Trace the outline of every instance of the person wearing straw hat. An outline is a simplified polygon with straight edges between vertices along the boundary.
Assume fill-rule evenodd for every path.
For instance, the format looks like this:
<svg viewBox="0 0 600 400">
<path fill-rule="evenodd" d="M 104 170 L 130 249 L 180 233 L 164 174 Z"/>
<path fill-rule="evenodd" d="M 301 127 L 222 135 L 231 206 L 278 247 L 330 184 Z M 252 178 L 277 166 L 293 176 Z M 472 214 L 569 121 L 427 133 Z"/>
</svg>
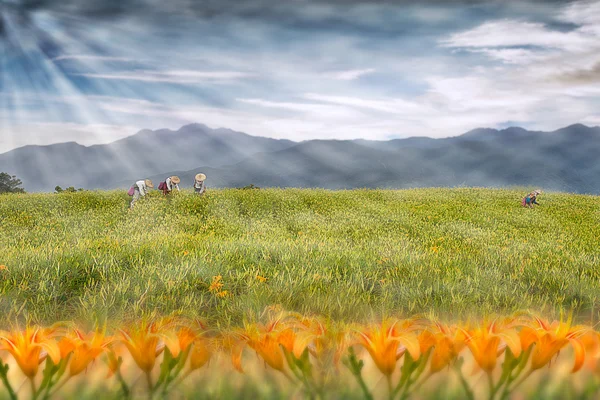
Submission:
<svg viewBox="0 0 600 400">
<path fill-rule="evenodd" d="M 194 190 L 196 194 L 201 195 L 205 193 L 206 187 L 205 181 L 206 179 L 206 175 L 202 173 L 198 173 L 195 177 L 194 186 Z"/>
<path fill-rule="evenodd" d="M 177 188 L 177 189 L 179 193 L 180 189 L 178 185 L 180 182 L 180 178 L 177 176 L 172 176 L 167 178 L 164 182 L 161 182 L 158 189 L 163 191 L 163 194 L 166 195 L 170 193 L 173 189 L 173 186 Z"/>
<path fill-rule="evenodd" d="M 140 180 L 134 183 L 134 184 L 130 190 L 130 194 L 133 188 L 133 196 L 132 200 L 130 204 L 130 208 L 133 208 L 136 201 L 137 201 L 148 193 L 149 189 L 154 187 L 152 182 L 150 179 Z"/>
</svg>

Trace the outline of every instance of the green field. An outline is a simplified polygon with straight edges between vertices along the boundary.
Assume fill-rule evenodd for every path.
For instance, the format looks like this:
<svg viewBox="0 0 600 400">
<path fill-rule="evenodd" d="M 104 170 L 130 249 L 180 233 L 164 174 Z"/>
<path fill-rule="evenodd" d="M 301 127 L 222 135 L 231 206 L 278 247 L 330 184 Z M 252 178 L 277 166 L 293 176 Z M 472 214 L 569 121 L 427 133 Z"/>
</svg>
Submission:
<svg viewBox="0 0 600 400">
<path fill-rule="evenodd" d="M 540 206 L 532 210 L 519 206 L 523 190 L 445 189 L 327 191 L 323 190 L 271 189 L 267 190 L 213 190 L 202 198 L 185 191 L 166 198 L 156 192 L 139 202 L 133 212 L 127 209 L 129 197 L 122 191 L 10 195 L 0 196 L 0 309 L 5 321 L 26 320 L 39 323 L 73 320 L 92 323 L 99 318 L 120 321 L 152 314 L 178 314 L 203 318 L 213 324 L 225 326 L 254 318 L 268 306 L 279 305 L 285 309 L 318 314 L 341 320 L 361 320 L 388 315 L 407 316 L 419 313 L 455 318 L 526 309 L 552 314 L 561 309 L 574 309 L 579 316 L 589 318 L 600 303 L 600 197 L 550 193 L 540 196 Z M 209 287 L 219 274 L 223 287 Z"/>
</svg>

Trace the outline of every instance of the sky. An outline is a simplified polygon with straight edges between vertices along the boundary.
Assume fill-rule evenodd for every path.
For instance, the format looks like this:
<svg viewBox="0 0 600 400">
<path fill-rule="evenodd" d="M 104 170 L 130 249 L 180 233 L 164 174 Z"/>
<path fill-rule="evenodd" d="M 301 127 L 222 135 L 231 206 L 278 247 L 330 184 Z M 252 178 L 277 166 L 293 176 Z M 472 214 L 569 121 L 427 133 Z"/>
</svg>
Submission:
<svg viewBox="0 0 600 400">
<path fill-rule="evenodd" d="M 512 126 L 548 131 L 576 123 L 600 126 L 600 1 L 482 0 L 414 1 L 394 0 L 168 0 L 0 0 L 0 153 L 29 144 L 47 144 L 70 141 L 86 145 L 111 142 L 145 129 L 177 128 L 190 123 L 202 123 L 214 128 L 225 127 L 253 135 L 296 140 L 364 138 L 378 140 L 416 136 L 444 137 L 455 136 L 479 127 L 502 128 Z"/>
</svg>

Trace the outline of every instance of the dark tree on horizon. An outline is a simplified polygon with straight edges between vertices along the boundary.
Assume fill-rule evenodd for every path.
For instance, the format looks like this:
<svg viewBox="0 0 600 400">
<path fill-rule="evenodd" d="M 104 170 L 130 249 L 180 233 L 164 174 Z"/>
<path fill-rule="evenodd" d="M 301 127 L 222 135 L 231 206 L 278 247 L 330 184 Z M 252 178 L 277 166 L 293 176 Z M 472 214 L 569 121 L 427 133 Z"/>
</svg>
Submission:
<svg viewBox="0 0 600 400">
<path fill-rule="evenodd" d="M 15 176 L 11 176 L 10 174 L 4 172 L 0 172 L 0 194 L 7 193 L 25 193 L 25 190 L 21 187 L 22 181 Z"/>
</svg>

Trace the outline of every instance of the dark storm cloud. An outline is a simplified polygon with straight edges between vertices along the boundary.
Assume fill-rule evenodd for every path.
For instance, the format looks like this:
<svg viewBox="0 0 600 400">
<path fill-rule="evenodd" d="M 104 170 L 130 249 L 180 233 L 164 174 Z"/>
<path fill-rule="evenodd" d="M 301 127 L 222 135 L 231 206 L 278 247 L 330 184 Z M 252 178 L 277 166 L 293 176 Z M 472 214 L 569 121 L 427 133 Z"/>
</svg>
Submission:
<svg viewBox="0 0 600 400">
<path fill-rule="evenodd" d="M 105 18 L 131 14 L 140 16 L 158 14 L 165 12 L 174 13 L 191 13 L 199 17 L 207 18 L 219 16 L 225 16 L 268 17 L 278 13 L 282 10 L 292 11 L 311 6 L 351 7 L 368 5 L 405 6 L 456 6 L 495 5 L 511 3 L 553 4 L 558 6 L 568 4 L 574 0 L 424 0 L 417 2 L 413 0 L 293 0 L 286 2 L 278 0 L 173 0 L 75 0 L 0 0 L 0 5 L 17 9 L 23 11 L 35 11 L 44 10 L 64 12 L 89 17 Z"/>
<path fill-rule="evenodd" d="M 582 85 L 600 83 L 600 62 L 595 64 L 592 68 L 586 69 L 582 69 L 565 73 L 557 77 L 557 80 L 567 83 L 584 84 Z"/>
</svg>

